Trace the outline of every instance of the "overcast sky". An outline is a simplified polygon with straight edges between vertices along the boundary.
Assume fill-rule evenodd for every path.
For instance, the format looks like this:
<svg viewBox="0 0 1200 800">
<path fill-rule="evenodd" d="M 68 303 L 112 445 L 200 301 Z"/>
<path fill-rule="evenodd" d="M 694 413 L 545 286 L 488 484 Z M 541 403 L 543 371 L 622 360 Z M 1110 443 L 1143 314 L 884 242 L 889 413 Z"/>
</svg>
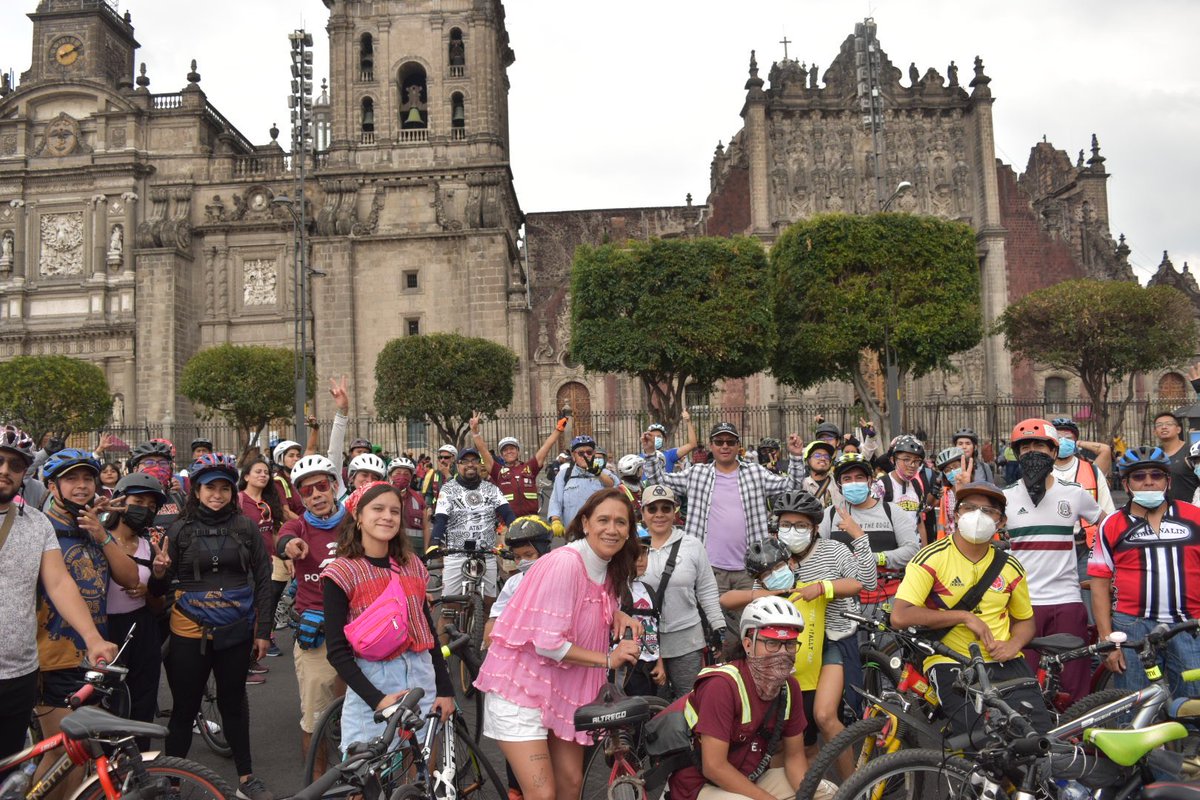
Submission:
<svg viewBox="0 0 1200 800">
<path fill-rule="evenodd" d="M 790 38 L 789 54 L 825 70 L 858 20 L 874 15 L 881 46 L 906 75 L 909 62 L 942 72 L 953 58 L 966 84 L 975 54 L 983 57 L 994 95 L 997 156 L 1022 171 L 1032 145 L 1043 137 L 1073 157 L 1096 133 L 1108 162 L 1111 232 L 1127 234 L 1137 275 L 1145 282 L 1168 249 L 1177 269 L 1186 261 L 1200 271 L 1200 71 L 1195 69 L 1192 41 L 1200 27 L 1200 3 L 1193 0 L 1006 0 L 1002 2 L 947 0 L 749 0 L 614 0 L 585 4 L 576 0 L 507 0 L 508 31 L 518 59 L 510 69 L 512 162 L 520 204 L 525 211 L 682 204 L 689 191 L 700 204 L 708 193 L 709 162 L 717 140 L 726 141 L 739 129 L 749 51 L 756 48 L 763 78 L 783 52 L 782 37 Z M 120 9 L 130 11 L 155 93 L 177 91 L 185 85 L 189 59 L 197 59 L 207 97 L 254 142 L 265 144 L 272 121 L 287 128 L 288 31 L 305 25 L 317 39 L 317 77 L 327 75 L 326 10 L 321 0 L 121 0 Z M 20 72 L 29 67 L 31 23 L 20 13 L 34 10 L 36 0 L 0 0 L 0 68 Z"/>
</svg>

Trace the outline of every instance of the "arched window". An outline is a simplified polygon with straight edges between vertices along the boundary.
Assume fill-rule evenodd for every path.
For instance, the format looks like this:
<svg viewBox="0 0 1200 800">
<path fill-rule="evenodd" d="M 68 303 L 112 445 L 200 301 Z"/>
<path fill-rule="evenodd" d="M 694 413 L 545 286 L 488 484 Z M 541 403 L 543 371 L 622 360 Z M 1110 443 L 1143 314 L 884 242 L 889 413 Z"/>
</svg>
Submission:
<svg viewBox="0 0 1200 800">
<path fill-rule="evenodd" d="M 373 99 L 369 97 L 364 97 L 361 102 L 361 122 L 360 126 L 362 143 L 369 144 L 374 142 L 374 134 L 375 130 L 374 117 Z"/>
<path fill-rule="evenodd" d="M 1187 396 L 1187 387 L 1188 385 L 1183 376 L 1176 372 L 1168 372 L 1161 376 L 1158 382 L 1158 398 L 1166 400 L 1184 400 Z"/>
<path fill-rule="evenodd" d="M 407 62 L 401 68 L 399 74 L 400 112 L 401 130 L 424 129 L 428 127 L 428 104 L 426 71 L 419 63 Z"/>
<path fill-rule="evenodd" d="M 448 61 L 450 68 L 450 77 L 463 77 L 465 73 L 465 45 L 463 38 L 462 31 L 458 28 L 451 28 L 448 49 Z"/>
<path fill-rule="evenodd" d="M 459 92 L 454 92 L 451 97 L 451 138 L 459 140 L 465 139 L 466 128 L 465 103 L 463 94 Z"/>
<path fill-rule="evenodd" d="M 373 81 L 374 56 L 373 37 L 371 33 L 362 33 L 360 40 L 360 80 L 365 81 Z"/>
<path fill-rule="evenodd" d="M 1064 410 L 1067 398 L 1067 380 L 1061 377 L 1053 376 L 1045 379 L 1044 386 L 1044 402 L 1047 409 Z"/>
</svg>

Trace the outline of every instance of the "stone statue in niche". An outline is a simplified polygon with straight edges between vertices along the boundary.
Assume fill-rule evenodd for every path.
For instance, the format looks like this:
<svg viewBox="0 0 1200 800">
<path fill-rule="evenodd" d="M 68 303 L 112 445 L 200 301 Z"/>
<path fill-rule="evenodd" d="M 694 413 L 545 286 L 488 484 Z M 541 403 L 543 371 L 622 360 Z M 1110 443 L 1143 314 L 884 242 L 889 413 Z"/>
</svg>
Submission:
<svg viewBox="0 0 1200 800">
<path fill-rule="evenodd" d="M 12 231 L 6 231 L 0 239 L 0 264 L 11 264 L 14 257 L 14 249 L 15 239 Z"/>
<path fill-rule="evenodd" d="M 110 236 L 109 245 L 106 260 L 107 264 L 111 267 L 119 266 L 123 260 L 123 227 L 120 223 L 113 226 Z"/>
</svg>

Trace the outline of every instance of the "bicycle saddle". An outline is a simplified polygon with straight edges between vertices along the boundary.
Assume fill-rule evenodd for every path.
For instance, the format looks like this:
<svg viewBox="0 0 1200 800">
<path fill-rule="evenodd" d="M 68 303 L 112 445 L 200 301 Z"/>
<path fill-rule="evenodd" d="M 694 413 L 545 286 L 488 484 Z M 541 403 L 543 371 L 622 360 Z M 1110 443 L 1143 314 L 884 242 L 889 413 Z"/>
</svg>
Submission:
<svg viewBox="0 0 1200 800">
<path fill-rule="evenodd" d="M 1059 633 L 1048 636 L 1035 638 L 1029 642 L 1028 647 L 1035 649 L 1042 653 L 1056 655 L 1084 647 L 1086 643 L 1075 635 L 1064 633 Z"/>
<path fill-rule="evenodd" d="M 652 715 L 647 701 L 642 697 L 627 697 L 621 692 L 610 685 L 603 686 L 595 702 L 577 708 L 574 714 L 574 725 L 577 730 L 591 730 L 636 725 L 649 719 Z"/>
<path fill-rule="evenodd" d="M 1142 729 L 1130 730 L 1110 730 L 1095 728 L 1090 728 L 1084 731 L 1084 740 L 1096 746 L 1112 761 L 1122 766 L 1132 766 L 1148 753 L 1161 745 L 1187 736 L 1187 729 L 1179 722 L 1165 722 Z"/>
<path fill-rule="evenodd" d="M 60 728 L 67 737 L 74 740 L 83 740 L 94 737 L 99 738 L 118 736 L 141 736 L 161 739 L 167 737 L 167 728 L 161 725 L 125 719 L 111 714 L 93 706 L 86 706 L 70 714 L 63 719 Z"/>
<path fill-rule="evenodd" d="M 1142 791 L 1142 799 L 1147 800 L 1200 800 L 1200 783 L 1161 782 L 1145 786 Z"/>
</svg>

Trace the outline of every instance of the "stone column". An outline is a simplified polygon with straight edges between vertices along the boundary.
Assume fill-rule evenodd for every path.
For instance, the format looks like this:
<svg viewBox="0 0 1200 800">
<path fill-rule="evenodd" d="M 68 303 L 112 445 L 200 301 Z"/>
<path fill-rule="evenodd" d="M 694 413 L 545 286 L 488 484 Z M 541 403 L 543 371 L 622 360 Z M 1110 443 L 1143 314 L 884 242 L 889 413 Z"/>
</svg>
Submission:
<svg viewBox="0 0 1200 800">
<path fill-rule="evenodd" d="M 752 53 L 749 79 L 746 83 L 747 97 L 743 113 L 746 134 L 745 143 L 749 175 L 751 226 L 752 234 L 761 238 L 772 238 L 768 197 L 769 188 L 766 119 L 766 96 L 763 90 L 764 81 L 758 77 L 757 63 Z"/>
<path fill-rule="evenodd" d="M 25 283 L 27 273 L 26 262 L 27 223 L 26 204 L 23 199 L 12 199 L 9 204 L 15 210 L 14 219 L 14 262 L 12 272 L 12 278 L 14 285 L 19 286 Z"/>
<path fill-rule="evenodd" d="M 106 271 L 106 254 L 108 242 L 107 223 L 107 197 L 103 194 L 96 194 L 91 197 L 90 202 L 92 209 L 92 228 L 91 257 L 85 262 L 85 275 L 90 279 L 103 279 Z"/>
<path fill-rule="evenodd" d="M 122 193 L 121 198 L 124 205 L 124 233 L 125 239 L 124 276 L 132 278 L 135 270 L 134 257 L 134 246 L 137 222 L 136 207 L 139 197 L 134 191 Z"/>
</svg>

